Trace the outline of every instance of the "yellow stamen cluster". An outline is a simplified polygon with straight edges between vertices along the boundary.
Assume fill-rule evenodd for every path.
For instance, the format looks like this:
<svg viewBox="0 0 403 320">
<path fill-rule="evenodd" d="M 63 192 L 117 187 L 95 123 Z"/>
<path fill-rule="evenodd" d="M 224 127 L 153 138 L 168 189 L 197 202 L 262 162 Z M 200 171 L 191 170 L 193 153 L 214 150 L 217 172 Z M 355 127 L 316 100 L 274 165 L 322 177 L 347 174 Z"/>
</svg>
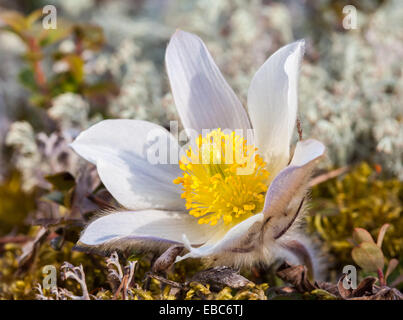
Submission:
<svg viewBox="0 0 403 320">
<path fill-rule="evenodd" d="M 227 225 L 237 223 L 261 211 L 264 204 L 264 196 L 267 190 L 267 180 L 270 173 L 265 169 L 266 164 L 260 156 L 256 153 L 257 149 L 253 146 L 247 144 L 246 140 L 233 132 L 226 134 L 219 129 L 215 129 L 204 137 L 200 135 L 196 140 L 195 148 L 190 147 L 180 161 L 180 167 L 183 172 L 183 177 L 175 178 L 174 183 L 183 185 L 183 191 L 182 198 L 186 198 L 186 206 L 192 216 L 199 218 L 198 223 L 215 225 L 221 220 Z"/>
</svg>

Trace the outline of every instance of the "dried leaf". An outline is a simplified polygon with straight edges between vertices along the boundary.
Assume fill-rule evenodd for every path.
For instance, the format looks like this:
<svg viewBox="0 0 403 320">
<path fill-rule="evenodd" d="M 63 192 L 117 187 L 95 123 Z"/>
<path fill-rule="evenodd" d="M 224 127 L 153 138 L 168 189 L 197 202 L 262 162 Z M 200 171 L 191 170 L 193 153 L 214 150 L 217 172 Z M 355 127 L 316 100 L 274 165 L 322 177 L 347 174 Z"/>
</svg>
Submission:
<svg viewBox="0 0 403 320">
<path fill-rule="evenodd" d="M 313 280 L 314 276 L 314 269 L 311 257 L 308 250 L 307 249 L 302 243 L 296 240 L 292 240 L 285 243 L 284 246 L 288 250 L 294 254 L 306 267 L 308 272 L 308 276 L 310 280 Z"/>
<path fill-rule="evenodd" d="M 353 290 L 352 288 L 346 289 L 344 285 L 344 280 L 346 276 L 347 275 L 343 275 L 339 280 L 337 286 L 338 292 L 340 296 L 344 299 L 348 299 L 353 296 Z"/>
<path fill-rule="evenodd" d="M 25 244 L 22 249 L 22 253 L 20 257 L 18 259 L 18 268 L 17 272 L 18 274 L 22 274 L 29 270 L 35 258 L 37 252 L 41 244 L 45 241 L 47 236 L 49 233 L 48 229 L 41 227 L 38 232 L 34 240 L 31 241 Z"/>
<path fill-rule="evenodd" d="M 71 210 L 70 217 L 73 217 L 77 219 L 82 219 L 87 214 L 95 211 L 105 207 L 98 204 L 89 197 L 93 196 L 92 194 L 100 182 L 95 166 L 91 165 L 88 165 L 80 171 L 77 178 L 77 182 L 72 195 Z"/>
<path fill-rule="evenodd" d="M 394 288 L 384 287 L 383 288 L 379 290 L 376 294 L 368 296 L 364 296 L 351 298 L 351 300 L 403 300 L 403 294 L 398 290 Z"/>
<path fill-rule="evenodd" d="M 302 265 L 292 266 L 286 262 L 284 262 L 277 271 L 276 275 L 284 281 L 291 284 L 295 287 L 297 291 L 302 293 L 306 292 L 310 292 L 316 288 L 309 280 L 308 276 L 308 272 L 306 267 Z"/>
<path fill-rule="evenodd" d="M 175 245 L 168 248 L 155 262 L 152 268 L 153 272 L 157 273 L 165 271 L 172 266 L 175 261 L 176 257 L 182 252 L 184 247 L 181 245 Z"/>
<path fill-rule="evenodd" d="M 338 287 L 337 285 L 329 282 L 321 281 L 315 281 L 315 287 L 317 287 L 320 289 L 328 291 L 330 293 L 335 296 L 339 296 L 339 292 Z"/>
<path fill-rule="evenodd" d="M 212 289 L 216 290 L 220 290 L 226 286 L 237 289 L 245 287 L 249 285 L 253 285 L 253 283 L 247 279 L 231 268 L 223 266 L 224 267 L 217 267 L 208 269 L 200 272 L 195 275 L 191 280 L 193 282 L 199 282 L 203 284 L 207 284 L 211 285 Z"/>
<path fill-rule="evenodd" d="M 359 297 L 367 295 L 372 295 L 374 292 L 374 286 L 376 282 L 378 279 L 374 277 L 366 277 L 358 284 L 357 288 L 353 290 L 352 295 L 354 297 Z"/>
</svg>

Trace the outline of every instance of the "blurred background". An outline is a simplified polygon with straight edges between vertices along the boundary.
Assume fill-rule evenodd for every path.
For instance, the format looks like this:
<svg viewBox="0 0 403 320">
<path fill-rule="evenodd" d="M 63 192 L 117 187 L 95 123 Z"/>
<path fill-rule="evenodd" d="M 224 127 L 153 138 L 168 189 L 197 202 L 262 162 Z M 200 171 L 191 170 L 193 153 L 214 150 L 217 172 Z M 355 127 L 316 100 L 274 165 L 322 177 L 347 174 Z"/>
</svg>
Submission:
<svg viewBox="0 0 403 320">
<path fill-rule="evenodd" d="M 351 263 L 352 233 L 355 227 L 366 228 L 375 239 L 383 224 L 390 223 L 384 242 L 385 260 L 398 259 L 399 265 L 391 279 L 398 279 L 402 269 L 403 227 L 402 209 L 403 192 L 403 7 L 398 0 L 342 1 L 198 0 L 135 0 L 131 1 L 90 0 L 44 1 L 0 0 L 0 297 L 19 298 L 32 296 L 32 287 L 39 277 L 27 271 L 50 262 L 56 264 L 66 260 L 95 265 L 89 258 L 70 251 L 81 228 L 94 212 L 113 205 L 113 200 L 100 183 L 94 168 L 78 158 L 67 146 L 76 135 L 96 122 L 108 118 L 144 119 L 169 127 L 169 121 L 178 119 L 170 91 L 164 66 L 164 56 L 166 45 L 176 28 L 195 33 L 203 39 L 227 80 L 245 105 L 249 82 L 260 65 L 281 46 L 301 38 L 308 42 L 301 72 L 299 90 L 299 113 L 304 137 L 318 138 L 327 146 L 327 156 L 320 166 L 322 178 L 314 188 L 312 209 L 307 219 L 307 229 L 315 239 L 327 262 L 326 278 L 333 279 L 340 273 L 340 265 Z M 42 8 L 51 3 L 57 10 L 57 29 L 44 29 Z M 100 284 L 103 278 L 95 273 L 92 282 Z"/>
</svg>

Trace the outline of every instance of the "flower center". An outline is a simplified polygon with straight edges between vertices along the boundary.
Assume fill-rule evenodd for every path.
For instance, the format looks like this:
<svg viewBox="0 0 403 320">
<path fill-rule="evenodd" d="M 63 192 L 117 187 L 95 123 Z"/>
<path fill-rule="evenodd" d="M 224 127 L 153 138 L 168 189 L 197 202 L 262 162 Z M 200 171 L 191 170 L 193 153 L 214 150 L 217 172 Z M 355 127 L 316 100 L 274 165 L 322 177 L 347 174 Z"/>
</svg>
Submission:
<svg viewBox="0 0 403 320">
<path fill-rule="evenodd" d="M 220 128 L 212 131 L 204 137 L 200 135 L 196 140 L 195 148 L 190 147 L 180 161 L 180 167 L 184 175 L 175 179 L 174 183 L 183 185 L 182 198 L 186 198 L 186 207 L 191 215 L 200 219 L 197 223 L 215 225 L 222 220 L 225 225 L 236 224 L 262 210 L 265 200 L 264 196 L 268 188 L 267 183 L 269 173 L 265 168 L 266 164 L 256 152 L 257 148 L 247 144 L 245 139 L 234 132 L 225 134 Z"/>
</svg>

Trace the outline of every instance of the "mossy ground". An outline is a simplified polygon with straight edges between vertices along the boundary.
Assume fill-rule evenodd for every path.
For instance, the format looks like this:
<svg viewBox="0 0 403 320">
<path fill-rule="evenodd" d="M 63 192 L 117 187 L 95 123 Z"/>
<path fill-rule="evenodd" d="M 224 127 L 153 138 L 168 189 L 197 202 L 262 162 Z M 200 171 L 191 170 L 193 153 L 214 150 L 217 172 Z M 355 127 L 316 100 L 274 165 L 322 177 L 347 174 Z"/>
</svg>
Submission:
<svg viewBox="0 0 403 320">
<path fill-rule="evenodd" d="M 318 238 L 318 242 L 324 256 L 323 263 L 327 265 L 326 275 L 331 282 L 335 282 L 340 274 L 342 266 L 355 263 L 351 257 L 353 228 L 358 227 L 365 228 L 375 237 L 383 223 L 389 223 L 391 226 L 385 237 L 383 248 L 386 260 L 397 258 L 401 263 L 391 276 L 391 281 L 402 274 L 403 266 L 402 258 L 403 238 L 403 218 L 401 214 L 403 199 L 403 184 L 396 179 L 386 179 L 365 162 L 343 176 L 333 179 L 314 187 L 312 193 L 312 205 L 307 220 L 307 230 L 314 237 Z M 18 267 L 18 259 L 22 252 L 22 244 L 16 243 L 2 244 L 0 254 L 0 299 L 35 299 L 38 292 L 35 285 L 41 284 L 46 275 L 41 271 L 45 265 L 54 265 L 58 271 L 58 286 L 66 289 L 77 295 L 81 295 L 81 286 L 72 279 L 61 280 L 60 268 L 65 260 L 75 266 L 83 265 L 88 293 L 99 299 L 114 299 L 114 289 L 108 277 L 108 268 L 104 257 L 72 250 L 74 242 L 66 241 L 57 251 L 48 239 L 38 249 L 33 260 L 25 270 Z M 129 261 L 137 261 L 130 299 L 277 299 L 282 298 L 315 299 L 325 299 L 330 297 L 321 291 L 281 297 L 274 295 L 270 289 L 284 285 L 280 279 L 276 277 L 273 268 L 241 271 L 245 277 L 256 283 L 248 287 L 236 290 L 227 287 L 215 292 L 208 286 L 197 283 L 190 283 L 187 289 L 179 295 L 171 286 L 154 279 L 146 280 L 146 274 L 150 271 L 153 254 L 135 255 L 120 258 L 122 267 Z M 203 270 L 203 266 L 199 260 L 190 260 L 179 263 L 166 275 L 167 279 L 179 283 L 187 281 L 197 272 Z M 20 235 L 34 236 L 39 227 L 20 228 Z M 12 208 L 12 198 L 9 198 L 8 209 Z M 369 275 L 360 270 L 360 278 Z M 46 289 L 44 295 L 53 296 Z M 14 202 L 17 209 L 19 203 L 17 198 Z M 9 189 L 16 187 L 11 184 Z M 116 298 L 123 298 L 119 294 Z M 10 194 L 3 191 L 5 195 Z"/>
</svg>

